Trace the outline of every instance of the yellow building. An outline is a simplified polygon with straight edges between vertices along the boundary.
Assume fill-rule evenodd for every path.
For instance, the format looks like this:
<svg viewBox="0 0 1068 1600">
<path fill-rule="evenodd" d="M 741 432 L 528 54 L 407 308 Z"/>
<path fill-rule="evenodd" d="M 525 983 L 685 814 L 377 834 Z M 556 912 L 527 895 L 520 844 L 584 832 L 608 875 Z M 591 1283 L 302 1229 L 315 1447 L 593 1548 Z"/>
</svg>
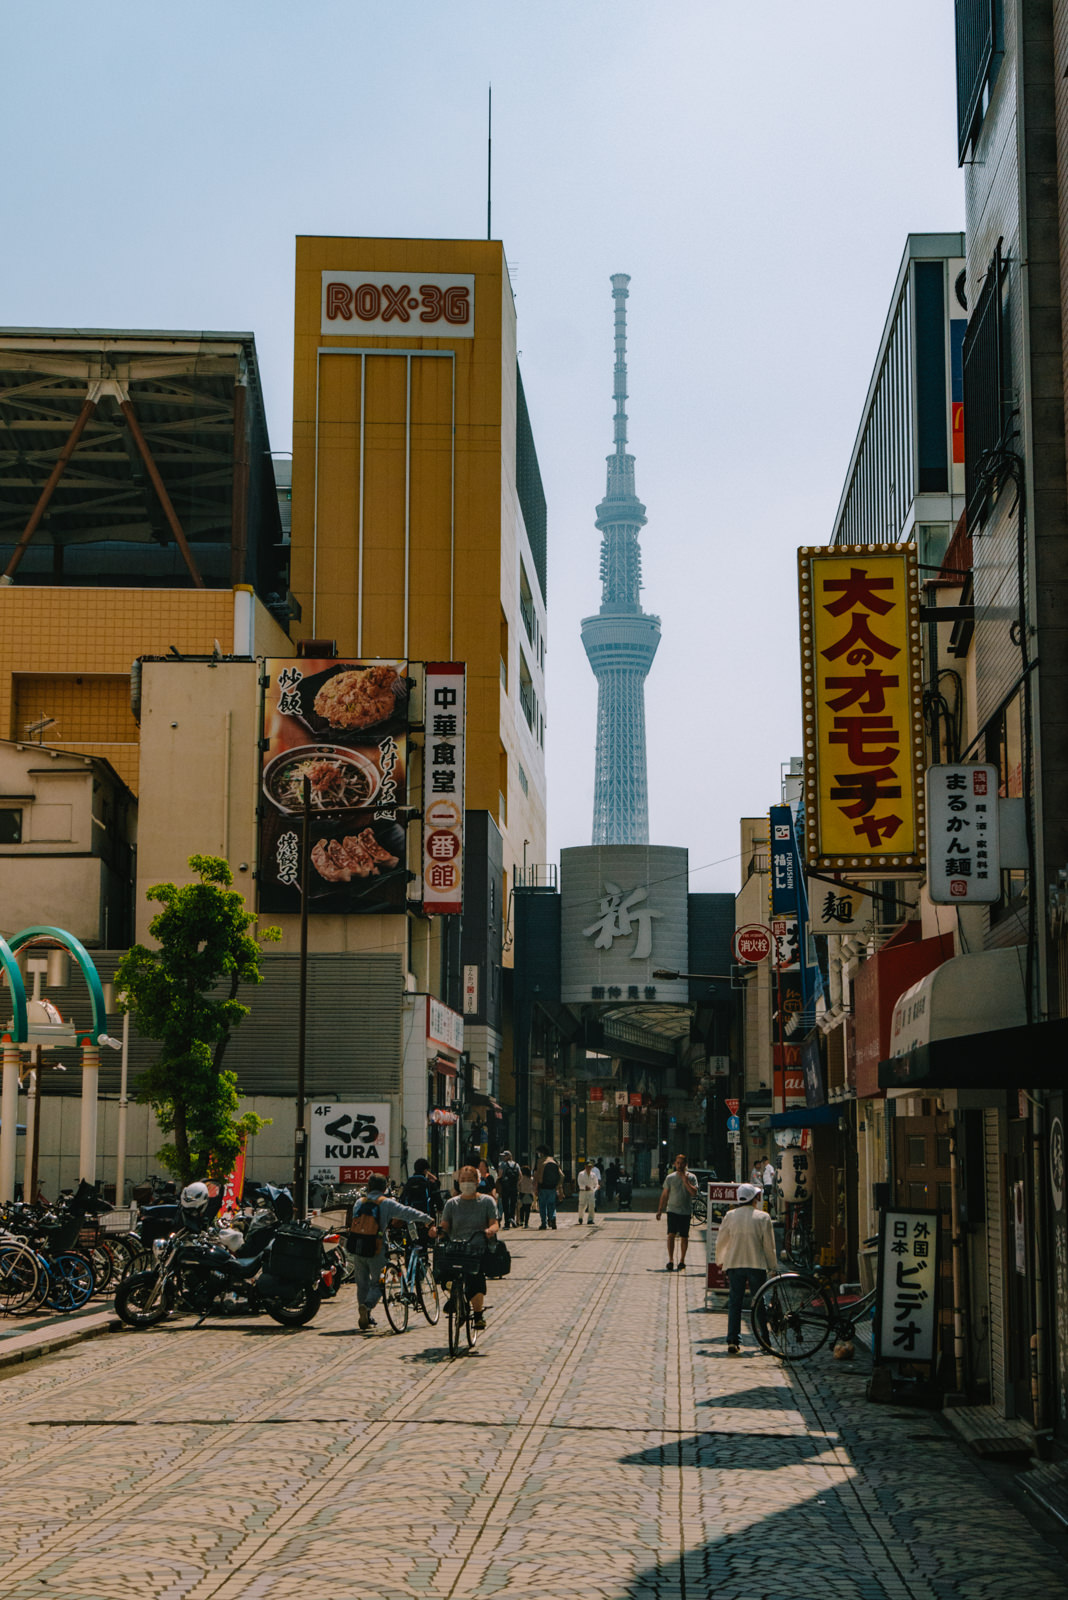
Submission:
<svg viewBox="0 0 1068 1600">
<path fill-rule="evenodd" d="M 515 306 L 500 242 L 304 237 L 297 240 L 291 587 L 303 612 L 293 637 L 334 641 L 341 656 L 464 661 L 468 681 L 467 808 L 490 813 L 502 834 L 506 899 L 516 865 L 545 859 L 544 688 L 546 535 L 544 496 L 517 363 Z"/>
</svg>

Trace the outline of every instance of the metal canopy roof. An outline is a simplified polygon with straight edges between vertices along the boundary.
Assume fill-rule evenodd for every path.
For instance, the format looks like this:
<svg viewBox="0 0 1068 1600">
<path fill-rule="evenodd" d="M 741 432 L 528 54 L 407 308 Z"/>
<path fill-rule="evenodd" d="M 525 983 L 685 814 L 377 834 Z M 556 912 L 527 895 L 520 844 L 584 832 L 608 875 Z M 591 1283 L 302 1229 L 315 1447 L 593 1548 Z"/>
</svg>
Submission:
<svg viewBox="0 0 1068 1600">
<path fill-rule="evenodd" d="M 0 568 L 7 565 L 30 524 L 33 530 L 17 563 L 17 582 L 189 586 L 197 572 L 207 588 L 248 581 L 274 584 L 276 558 L 267 555 L 281 540 L 253 337 L 250 333 L 35 329 L 0 329 Z M 58 466 L 61 472 L 49 495 L 45 491 Z"/>
</svg>

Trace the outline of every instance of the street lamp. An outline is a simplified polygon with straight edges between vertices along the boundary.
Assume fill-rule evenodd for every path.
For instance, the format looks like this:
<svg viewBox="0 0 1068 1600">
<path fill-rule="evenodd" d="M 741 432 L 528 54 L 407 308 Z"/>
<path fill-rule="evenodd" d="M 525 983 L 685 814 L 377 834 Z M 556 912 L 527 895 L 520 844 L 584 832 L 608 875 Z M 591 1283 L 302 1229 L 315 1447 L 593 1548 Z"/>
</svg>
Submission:
<svg viewBox="0 0 1068 1600">
<path fill-rule="evenodd" d="M 739 979 L 746 980 L 757 973 L 756 966 L 738 967 L 732 974 L 716 974 L 696 973 L 666 969 L 654 969 L 652 975 L 655 979 L 662 980 L 689 979 L 708 981 L 727 981 L 733 983 Z"/>
</svg>

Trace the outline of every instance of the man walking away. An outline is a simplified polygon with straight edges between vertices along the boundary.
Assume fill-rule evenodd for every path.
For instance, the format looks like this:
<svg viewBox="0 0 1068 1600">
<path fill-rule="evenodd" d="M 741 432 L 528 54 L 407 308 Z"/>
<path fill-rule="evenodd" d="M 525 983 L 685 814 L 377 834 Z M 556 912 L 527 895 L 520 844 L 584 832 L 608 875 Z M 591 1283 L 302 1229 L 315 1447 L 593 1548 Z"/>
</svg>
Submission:
<svg viewBox="0 0 1068 1600">
<path fill-rule="evenodd" d="M 658 1203 L 656 1217 L 658 1222 L 666 1209 L 667 1215 L 667 1271 L 674 1270 L 674 1253 L 676 1238 L 679 1242 L 679 1257 L 678 1270 L 684 1270 L 694 1198 L 698 1194 L 697 1184 L 688 1172 L 686 1155 L 681 1153 L 675 1157 L 674 1170 L 668 1173 Z"/>
<path fill-rule="evenodd" d="M 354 1206 L 347 1247 L 355 1256 L 355 1280 L 357 1292 L 359 1332 L 366 1333 L 374 1326 L 371 1312 L 381 1297 L 381 1275 L 386 1259 L 387 1230 L 392 1221 L 416 1222 L 429 1226 L 432 1238 L 435 1233 L 432 1216 L 422 1211 L 406 1206 L 386 1195 L 387 1178 L 376 1174 L 367 1181 L 364 1197 Z"/>
<path fill-rule="evenodd" d="M 499 1211 L 505 1229 L 515 1226 L 519 1187 L 520 1169 L 509 1150 L 502 1152 L 500 1169 L 498 1175 L 498 1189 L 497 1194 Z"/>
<path fill-rule="evenodd" d="M 765 1212 L 755 1210 L 756 1203 L 761 1197 L 762 1189 L 754 1184 L 739 1184 L 737 1205 L 723 1218 L 716 1240 L 716 1264 L 725 1270 L 729 1286 L 727 1342 L 729 1356 L 740 1356 L 741 1315 L 746 1291 L 755 1292 L 765 1280 L 767 1274 L 775 1274 L 778 1270 L 775 1252 L 774 1227 L 771 1217 Z"/>
<path fill-rule="evenodd" d="M 763 1167 L 762 1182 L 766 1210 L 770 1211 L 775 1197 L 776 1169 L 770 1158 Z"/>
<path fill-rule="evenodd" d="M 420 1158 L 415 1161 L 412 1175 L 406 1182 L 399 1197 L 402 1204 L 407 1205 L 436 1217 L 440 1212 L 445 1202 L 441 1192 L 437 1176 L 430 1171 L 429 1162 L 424 1158 Z"/>
<path fill-rule="evenodd" d="M 557 1208 L 558 1192 L 562 1185 L 562 1175 L 560 1167 L 546 1147 L 538 1147 L 539 1158 L 535 1173 L 535 1182 L 538 1193 L 538 1202 L 540 1218 L 539 1232 L 548 1228 L 557 1229 Z"/>
<path fill-rule="evenodd" d="M 587 1158 L 578 1175 L 578 1226 L 588 1222 L 592 1226 L 595 1221 L 596 1198 L 600 1187 L 596 1168 L 591 1159 Z"/>
</svg>

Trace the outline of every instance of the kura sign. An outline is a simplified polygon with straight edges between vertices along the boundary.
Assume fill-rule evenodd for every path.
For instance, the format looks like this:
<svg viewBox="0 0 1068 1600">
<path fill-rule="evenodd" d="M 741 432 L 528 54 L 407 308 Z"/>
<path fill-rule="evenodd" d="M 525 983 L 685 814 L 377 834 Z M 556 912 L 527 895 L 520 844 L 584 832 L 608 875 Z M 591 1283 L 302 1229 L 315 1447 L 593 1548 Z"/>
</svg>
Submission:
<svg viewBox="0 0 1068 1600">
<path fill-rule="evenodd" d="M 376 1174 L 389 1177 L 390 1107 L 388 1103 L 348 1103 L 330 1102 L 312 1104 L 309 1133 L 309 1176 L 312 1180 L 336 1185 L 359 1184 Z"/>
<path fill-rule="evenodd" d="M 471 338 L 474 334 L 475 277 L 467 274 L 433 274 L 401 271 L 380 273 L 370 272 L 322 271 L 321 333 L 360 336 L 371 333 L 402 337 L 428 337 Z"/>
</svg>

